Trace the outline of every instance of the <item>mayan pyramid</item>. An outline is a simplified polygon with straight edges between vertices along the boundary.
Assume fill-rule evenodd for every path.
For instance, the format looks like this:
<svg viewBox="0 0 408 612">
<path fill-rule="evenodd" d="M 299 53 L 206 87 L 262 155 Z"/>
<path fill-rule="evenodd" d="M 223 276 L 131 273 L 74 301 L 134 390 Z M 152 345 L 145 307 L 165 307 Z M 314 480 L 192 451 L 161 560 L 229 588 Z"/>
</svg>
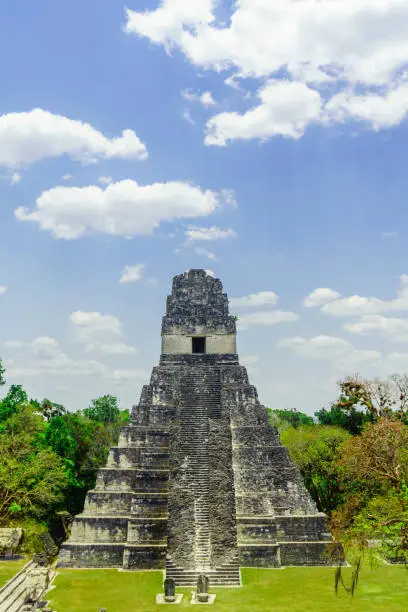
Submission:
<svg viewBox="0 0 408 612">
<path fill-rule="evenodd" d="M 284 446 L 280 443 L 277 430 L 269 425 L 266 408 L 259 402 L 256 388 L 249 383 L 246 368 L 240 365 L 236 349 L 236 323 L 228 308 L 228 299 L 220 282 L 202 270 L 191 270 L 174 278 L 172 290 L 162 322 L 162 349 L 159 366 L 153 368 L 150 383 L 143 387 L 139 404 L 133 408 L 130 425 L 122 428 L 118 446 L 111 449 L 106 467 L 99 470 L 95 488 L 88 492 L 83 513 L 75 517 L 70 538 L 61 548 L 59 562 L 61 567 L 118 567 L 128 569 L 166 569 L 167 577 L 174 578 L 179 585 L 193 585 L 200 573 L 208 574 L 211 584 L 240 585 L 240 567 L 276 567 L 290 565 L 319 565 L 328 563 L 327 544 L 332 540 L 325 515 L 318 512 Z"/>
</svg>

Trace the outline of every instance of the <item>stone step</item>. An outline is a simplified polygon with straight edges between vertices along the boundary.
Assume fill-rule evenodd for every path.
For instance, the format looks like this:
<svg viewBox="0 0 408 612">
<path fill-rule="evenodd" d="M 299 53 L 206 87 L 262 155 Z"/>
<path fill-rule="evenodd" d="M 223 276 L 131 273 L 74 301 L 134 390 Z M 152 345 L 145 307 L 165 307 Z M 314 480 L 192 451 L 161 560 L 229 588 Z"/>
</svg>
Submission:
<svg viewBox="0 0 408 612">
<path fill-rule="evenodd" d="M 169 576 L 170 572 L 172 576 L 176 576 L 184 578 L 190 578 L 201 573 L 205 573 L 210 579 L 215 577 L 224 578 L 233 575 L 239 574 L 239 569 L 233 570 L 220 570 L 208 569 L 205 564 L 195 570 L 184 570 L 169 568 L 166 569 L 166 572 Z"/>
<path fill-rule="evenodd" d="M 212 585 L 213 586 L 239 586 L 241 583 L 240 576 L 240 572 L 228 576 L 215 576 L 209 575 L 210 589 Z M 172 578 L 175 580 L 176 586 L 183 587 L 195 587 L 197 583 L 198 576 L 202 573 L 207 574 L 204 570 L 203 572 L 198 572 L 191 576 L 187 577 L 175 575 L 171 573 L 166 572 L 166 578 Z"/>
<path fill-rule="evenodd" d="M 198 576 L 201 574 L 204 574 L 208 576 L 210 583 L 210 587 L 212 584 L 216 584 L 220 581 L 235 581 L 240 575 L 240 571 L 232 572 L 225 574 L 220 574 L 210 573 L 203 565 L 203 569 L 193 573 L 187 575 L 182 573 L 178 574 L 174 573 L 175 572 L 166 571 L 166 577 L 175 579 L 176 586 L 181 586 L 184 582 L 189 581 L 189 584 L 193 580 L 196 584 Z"/>
</svg>

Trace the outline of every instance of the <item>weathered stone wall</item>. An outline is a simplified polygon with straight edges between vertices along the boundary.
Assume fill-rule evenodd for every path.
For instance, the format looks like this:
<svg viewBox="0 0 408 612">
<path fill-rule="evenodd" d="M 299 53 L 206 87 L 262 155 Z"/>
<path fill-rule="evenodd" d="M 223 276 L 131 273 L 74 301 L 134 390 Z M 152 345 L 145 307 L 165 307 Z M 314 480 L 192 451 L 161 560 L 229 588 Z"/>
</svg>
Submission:
<svg viewBox="0 0 408 612">
<path fill-rule="evenodd" d="M 166 312 L 162 322 L 162 335 L 201 335 L 236 334 L 236 326 L 234 317 L 229 315 L 228 308 L 228 297 L 223 291 L 222 285 L 219 279 L 215 279 L 206 274 L 204 270 L 191 270 L 187 273 L 174 277 L 173 281 L 172 294 L 168 296 Z M 191 353 L 191 347 L 185 353 Z"/>
<path fill-rule="evenodd" d="M 95 542 L 83 543 L 70 541 L 68 544 L 65 544 L 61 547 L 58 560 L 58 567 L 98 568 L 119 567 L 123 567 L 123 560 L 124 544 L 99 543 Z"/>
<path fill-rule="evenodd" d="M 206 354 L 236 354 L 236 334 L 209 334 L 207 328 L 197 327 L 195 330 L 195 336 L 206 336 Z M 182 333 L 182 328 L 176 333 L 162 335 L 162 354 L 192 354 L 192 335 L 186 335 Z"/>
</svg>

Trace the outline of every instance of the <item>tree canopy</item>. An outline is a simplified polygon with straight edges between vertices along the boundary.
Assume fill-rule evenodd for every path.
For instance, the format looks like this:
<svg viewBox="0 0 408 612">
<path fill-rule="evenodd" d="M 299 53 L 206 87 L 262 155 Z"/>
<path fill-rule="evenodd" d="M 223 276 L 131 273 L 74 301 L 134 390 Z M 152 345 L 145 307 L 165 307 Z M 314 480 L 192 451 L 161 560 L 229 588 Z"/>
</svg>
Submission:
<svg viewBox="0 0 408 612">
<path fill-rule="evenodd" d="M 313 425 L 314 423 L 313 417 L 297 410 L 293 409 L 292 410 L 286 409 L 268 409 L 270 423 L 280 429 L 284 427 L 290 426 L 296 428 L 302 425 Z"/>
<path fill-rule="evenodd" d="M 82 510 L 86 492 L 95 485 L 97 470 L 106 463 L 109 448 L 117 443 L 120 426 L 129 421 L 129 410 L 120 410 L 117 398 L 113 396 L 104 396 L 93 400 L 89 408 L 68 413 L 63 406 L 48 399 L 40 401 L 29 398 L 22 385 L 12 385 L 0 402 L 0 526 L 19 524 L 24 527 L 29 533 L 48 528 L 58 540 L 66 536 L 61 518 L 77 513 Z"/>
<path fill-rule="evenodd" d="M 293 460 L 300 469 L 306 485 L 317 505 L 319 511 L 330 513 L 338 506 L 342 499 L 342 493 L 337 462 L 341 455 L 344 443 L 349 440 L 350 434 L 338 427 L 318 426 L 307 425 L 300 428 L 290 428 L 281 432 L 281 440 L 288 448 Z"/>
<path fill-rule="evenodd" d="M 92 400 L 90 406 L 84 410 L 84 415 L 93 421 L 103 423 L 113 423 L 119 419 L 120 415 L 120 409 L 118 405 L 118 401 L 116 397 L 111 395 L 104 395 L 102 397 Z"/>
</svg>

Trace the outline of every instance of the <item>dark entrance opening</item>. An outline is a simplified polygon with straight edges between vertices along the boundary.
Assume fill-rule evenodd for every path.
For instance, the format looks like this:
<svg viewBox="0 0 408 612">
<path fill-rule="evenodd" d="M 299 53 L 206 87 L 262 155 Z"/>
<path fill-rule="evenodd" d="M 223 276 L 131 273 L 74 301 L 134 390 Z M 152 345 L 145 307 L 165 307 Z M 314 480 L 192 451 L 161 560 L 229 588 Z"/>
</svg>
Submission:
<svg viewBox="0 0 408 612">
<path fill-rule="evenodd" d="M 206 351 L 206 338 L 204 337 L 193 337 L 192 340 L 192 353 L 195 354 L 204 354 Z"/>
</svg>

